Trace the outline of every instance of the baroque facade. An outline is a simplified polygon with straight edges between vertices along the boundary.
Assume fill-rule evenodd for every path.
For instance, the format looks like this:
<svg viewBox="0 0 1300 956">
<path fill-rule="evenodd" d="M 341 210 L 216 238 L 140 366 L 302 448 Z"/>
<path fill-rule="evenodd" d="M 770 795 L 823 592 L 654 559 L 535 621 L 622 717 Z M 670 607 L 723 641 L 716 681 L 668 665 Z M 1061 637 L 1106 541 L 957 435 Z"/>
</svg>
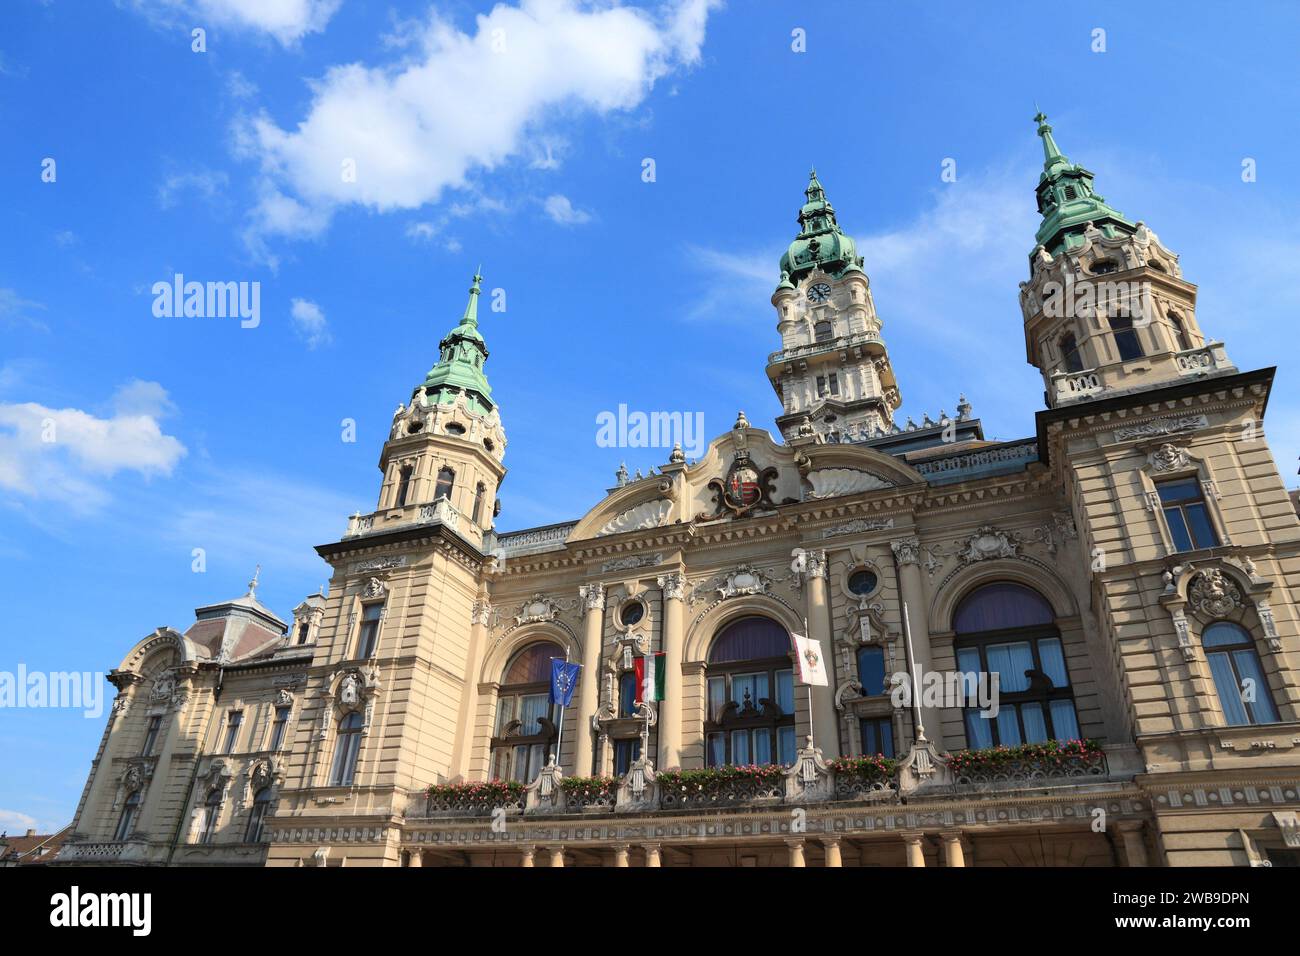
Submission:
<svg viewBox="0 0 1300 956">
<path fill-rule="evenodd" d="M 1092 173 L 1064 157 L 1040 113 L 1045 163 L 1035 194 L 1042 221 L 1020 291 L 1027 360 L 1042 372 L 1046 397 L 1032 438 L 989 442 L 963 396 L 952 415 L 895 421 L 902 400 L 864 266 L 814 173 L 772 298 L 780 341 L 765 370 L 781 404 L 777 438 L 740 416 L 694 463 L 675 450 L 657 472 L 618 483 L 578 521 L 508 533 L 493 530 L 507 438 L 486 376 L 476 275 L 463 318 L 440 343 L 437 363 L 393 416 L 375 512 L 352 517 L 342 538 L 316 548 L 333 569 L 327 592 L 307 597 L 285 622 L 256 599 L 256 577 L 243 597 L 199 609 L 191 627 L 147 634 L 109 675 L 119 692 L 60 861 L 73 863 L 453 866 L 1283 865 L 1300 859 L 1300 522 L 1269 451 L 1262 426 L 1274 369 L 1240 371 L 1197 321 L 1195 287 L 1148 225 L 1126 218 L 1094 191 Z M 829 685 L 799 684 L 791 634 L 820 641 Z M 553 657 L 584 665 L 572 704 L 560 712 L 546 698 Z M 638 677 L 652 667 L 663 677 L 660 701 Z"/>
</svg>

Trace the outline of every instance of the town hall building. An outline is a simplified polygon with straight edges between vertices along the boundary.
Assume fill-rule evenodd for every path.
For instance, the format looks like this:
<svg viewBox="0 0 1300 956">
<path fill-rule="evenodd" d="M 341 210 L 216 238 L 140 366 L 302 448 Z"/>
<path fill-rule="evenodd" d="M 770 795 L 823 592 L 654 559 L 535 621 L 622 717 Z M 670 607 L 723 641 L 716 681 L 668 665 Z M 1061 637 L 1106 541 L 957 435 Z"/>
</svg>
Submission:
<svg viewBox="0 0 1300 956">
<path fill-rule="evenodd" d="M 1042 372 L 1044 393 L 1034 436 L 991 442 L 963 396 L 950 414 L 898 420 L 910 370 L 893 368 L 865 264 L 815 173 L 808 180 L 796 235 L 774 272 L 775 333 L 765 371 L 781 406 L 771 431 L 743 413 L 692 462 L 677 448 L 648 476 L 619 475 L 605 497 L 574 521 L 506 533 L 495 530 L 510 418 L 491 393 L 476 274 L 462 318 L 440 342 L 436 364 L 398 406 L 380 456 L 376 507 L 316 550 L 332 569 L 329 585 L 282 617 L 258 600 L 256 576 L 244 596 L 198 608 L 191 624 L 147 633 L 109 674 L 118 694 L 59 862 L 125 865 L 412 866 L 1296 866 L 1300 861 L 1300 524 L 1264 435 L 1273 369 L 1240 370 L 1196 315 L 1196 287 L 1151 228 L 1117 210 L 1095 191 L 1093 173 L 1064 156 L 1044 115 L 1038 117 L 1045 162 L 1033 196 L 1041 218 L 1019 291 L 1026 359 Z M 569 707 L 550 700 L 555 660 L 582 665 Z M 821 660 L 798 658 L 794 636 L 816 640 Z M 825 685 L 800 680 L 820 666 Z"/>
</svg>

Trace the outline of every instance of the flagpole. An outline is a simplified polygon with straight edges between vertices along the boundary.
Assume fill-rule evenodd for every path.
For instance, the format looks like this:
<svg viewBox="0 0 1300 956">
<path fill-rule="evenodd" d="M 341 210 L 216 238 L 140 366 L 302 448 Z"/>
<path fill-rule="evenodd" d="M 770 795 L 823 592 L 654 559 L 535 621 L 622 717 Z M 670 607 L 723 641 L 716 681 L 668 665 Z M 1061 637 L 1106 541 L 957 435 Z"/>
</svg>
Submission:
<svg viewBox="0 0 1300 956">
<path fill-rule="evenodd" d="M 810 749 L 815 747 L 815 738 L 813 708 L 812 689 L 811 691 L 812 683 L 806 682 L 808 709 L 809 735 L 809 745 Z M 809 638 L 810 636 L 807 617 L 803 618 L 805 638 Z M 800 668 L 802 673 L 802 664 Z"/>
<path fill-rule="evenodd" d="M 913 693 L 913 706 L 918 740 L 925 739 L 924 728 L 920 703 L 919 684 L 919 677 L 917 673 L 911 637 L 907 605 L 902 601 L 902 612 L 904 632 L 909 668 L 912 677 Z"/>
</svg>

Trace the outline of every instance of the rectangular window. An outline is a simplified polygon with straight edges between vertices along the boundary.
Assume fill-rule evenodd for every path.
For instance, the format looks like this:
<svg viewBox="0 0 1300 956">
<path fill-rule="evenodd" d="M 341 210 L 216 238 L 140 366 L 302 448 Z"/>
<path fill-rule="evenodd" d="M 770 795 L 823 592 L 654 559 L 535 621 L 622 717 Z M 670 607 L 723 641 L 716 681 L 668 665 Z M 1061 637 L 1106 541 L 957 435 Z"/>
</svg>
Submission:
<svg viewBox="0 0 1300 956">
<path fill-rule="evenodd" d="M 840 395 L 837 373 L 829 373 L 829 390 L 832 395 Z"/>
<path fill-rule="evenodd" d="M 631 717 L 636 715 L 636 677 L 634 672 L 625 672 L 620 676 L 619 689 L 619 716 L 624 717 Z"/>
<path fill-rule="evenodd" d="M 1126 316 L 1113 316 L 1109 318 L 1109 323 L 1121 362 L 1143 357 L 1143 352 L 1137 332 L 1133 327 L 1133 319 Z"/>
<path fill-rule="evenodd" d="M 162 719 L 161 715 L 156 715 L 149 718 L 145 739 L 140 755 L 147 756 L 152 754 L 156 745 L 161 726 Z"/>
<path fill-rule="evenodd" d="M 297 644 L 301 645 L 307 643 L 310 626 L 309 622 L 304 622 L 299 625 L 297 640 Z"/>
<path fill-rule="evenodd" d="M 708 701 L 710 720 L 715 723 L 721 720 L 722 712 L 727 702 L 726 677 L 713 677 L 708 680 Z"/>
<path fill-rule="evenodd" d="M 269 750 L 278 751 L 283 743 L 290 711 L 290 706 L 281 706 L 276 708 L 272 729 L 272 733 Z"/>
<path fill-rule="evenodd" d="M 242 723 L 242 719 L 243 715 L 241 711 L 233 711 L 229 713 L 224 743 L 223 748 L 223 752 L 227 754 L 233 753 L 238 739 L 239 729 Z"/>
<path fill-rule="evenodd" d="M 793 763 L 796 754 L 795 739 L 795 730 L 793 726 L 783 726 L 778 728 L 778 762 L 785 765 L 789 765 Z"/>
<path fill-rule="evenodd" d="M 824 376 L 816 376 L 816 382 L 817 394 L 819 397 L 827 394 L 826 377 Z"/>
<path fill-rule="evenodd" d="M 1211 522 L 1199 483 L 1194 477 L 1156 483 L 1165 519 L 1176 551 L 1187 551 L 1218 546 L 1220 542 Z"/>
<path fill-rule="evenodd" d="M 641 742 L 639 738 L 615 740 L 614 747 L 615 776 L 622 777 L 630 771 L 632 763 L 640 757 L 640 750 Z"/>
<path fill-rule="evenodd" d="M 708 766 L 717 767 L 726 765 L 726 746 L 725 735 L 720 732 L 708 733 L 706 741 Z"/>
<path fill-rule="evenodd" d="M 375 652 L 383 606 L 380 602 L 363 605 L 362 620 L 358 643 L 359 658 L 371 658 Z"/>
<path fill-rule="evenodd" d="M 412 474 L 413 470 L 411 466 L 406 466 L 401 469 L 400 473 L 396 504 L 396 507 L 404 507 L 407 502 Z"/>
<path fill-rule="evenodd" d="M 864 718 L 860 720 L 861 740 L 861 754 L 869 756 L 879 754 L 891 758 L 895 756 L 892 724 L 891 719 L 887 717 L 879 718 Z"/>
</svg>

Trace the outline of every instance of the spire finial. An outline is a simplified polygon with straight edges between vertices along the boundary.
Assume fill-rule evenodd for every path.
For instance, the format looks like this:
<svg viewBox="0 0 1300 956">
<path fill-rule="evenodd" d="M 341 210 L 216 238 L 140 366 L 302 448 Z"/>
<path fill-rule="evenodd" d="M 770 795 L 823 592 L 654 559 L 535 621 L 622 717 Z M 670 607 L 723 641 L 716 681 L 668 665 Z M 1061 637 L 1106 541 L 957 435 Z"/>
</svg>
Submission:
<svg viewBox="0 0 1300 956">
<path fill-rule="evenodd" d="M 1037 134 L 1042 138 L 1045 157 L 1044 169 L 1050 174 L 1059 166 L 1068 165 L 1068 161 L 1055 142 L 1052 133 L 1053 128 L 1050 124 L 1046 115 L 1036 104 L 1037 111 L 1033 119 L 1037 124 Z"/>
<path fill-rule="evenodd" d="M 472 285 L 469 290 L 469 300 L 464 314 L 461 321 L 462 325 L 477 326 L 477 310 L 478 298 L 481 291 L 481 284 L 482 279 L 481 264 L 475 270 Z"/>
<path fill-rule="evenodd" d="M 253 598 L 257 597 L 255 593 L 259 583 L 260 573 L 260 564 L 257 564 L 253 577 L 248 584 L 248 597 Z"/>
</svg>

